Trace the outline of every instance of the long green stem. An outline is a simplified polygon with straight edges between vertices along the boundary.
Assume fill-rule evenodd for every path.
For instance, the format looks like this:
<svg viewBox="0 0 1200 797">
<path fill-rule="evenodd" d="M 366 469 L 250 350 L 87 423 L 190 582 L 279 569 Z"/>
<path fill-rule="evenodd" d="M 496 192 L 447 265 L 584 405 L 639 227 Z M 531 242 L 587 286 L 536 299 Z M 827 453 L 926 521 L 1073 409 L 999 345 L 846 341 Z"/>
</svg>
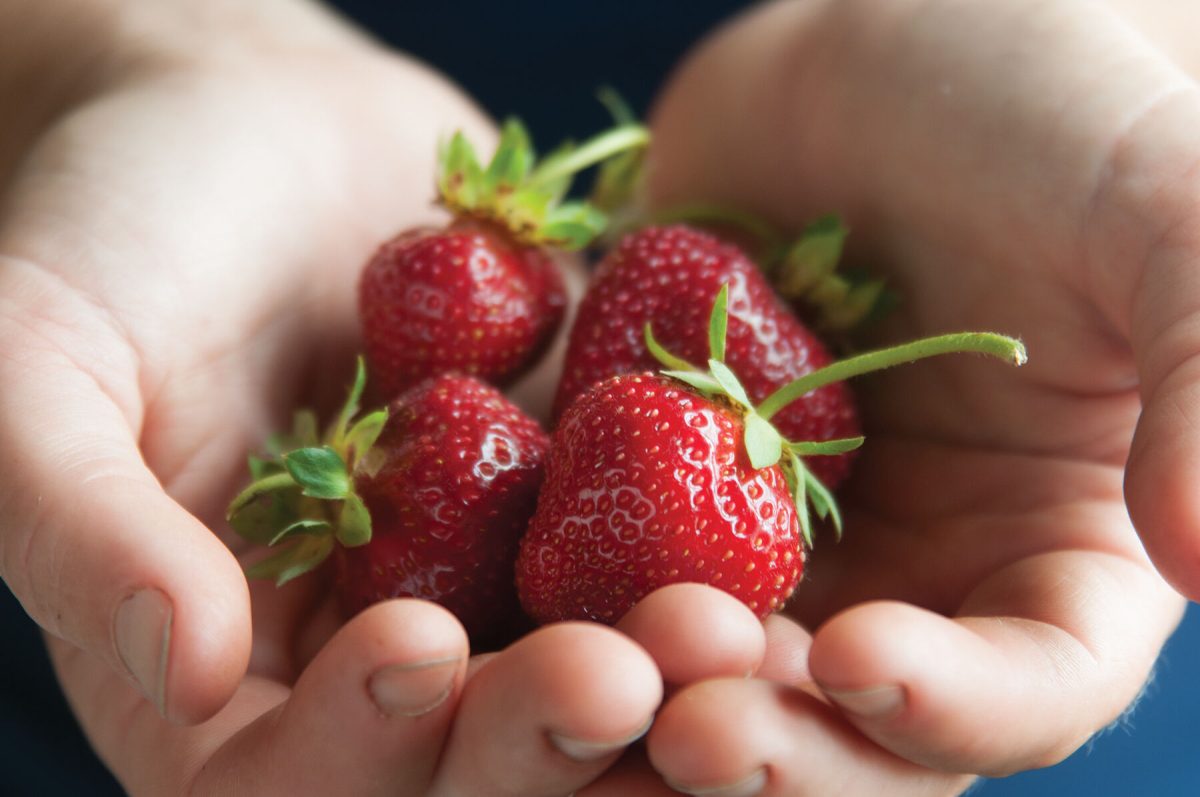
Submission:
<svg viewBox="0 0 1200 797">
<path fill-rule="evenodd" d="M 1026 362 L 1026 351 L 1021 342 L 1009 337 L 993 333 L 953 333 L 922 339 L 885 349 L 865 353 L 837 362 L 806 375 L 780 388 L 768 397 L 757 410 L 761 417 L 768 419 L 791 402 L 812 391 L 829 384 L 894 366 L 944 354 L 973 352 L 989 355 L 1018 366 Z"/>
<path fill-rule="evenodd" d="M 638 147 L 646 146 L 650 140 L 650 133 L 643 125 L 633 124 L 619 126 L 597 136 L 558 158 L 553 157 L 549 158 L 531 174 L 528 183 L 533 184 L 550 182 L 574 174 L 603 161 L 618 153 Z"/>
</svg>

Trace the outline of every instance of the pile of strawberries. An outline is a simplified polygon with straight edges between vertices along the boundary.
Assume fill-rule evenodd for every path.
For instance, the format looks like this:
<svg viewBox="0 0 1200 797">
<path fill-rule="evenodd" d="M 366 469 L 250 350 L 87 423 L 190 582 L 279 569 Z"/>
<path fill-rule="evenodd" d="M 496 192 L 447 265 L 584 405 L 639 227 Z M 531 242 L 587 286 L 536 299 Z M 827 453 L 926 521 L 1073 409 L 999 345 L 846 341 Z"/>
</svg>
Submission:
<svg viewBox="0 0 1200 797">
<path fill-rule="evenodd" d="M 459 134 L 442 151 L 438 195 L 454 217 L 446 227 L 409 230 L 381 246 L 361 274 L 359 305 L 365 353 L 346 404 L 322 435 L 312 413 L 300 412 L 291 434 L 273 443 L 269 456 L 251 458 L 252 482 L 230 505 L 229 521 L 242 536 L 277 550 L 247 570 L 281 584 L 323 565 L 334 568 L 337 591 L 347 617 L 381 599 L 409 596 L 437 601 L 455 613 L 476 641 L 501 640 L 526 621 L 585 619 L 614 623 L 643 596 L 666 584 L 695 580 L 723 588 L 763 617 L 784 604 L 800 580 L 816 522 L 842 529 L 833 491 L 847 477 L 862 434 L 846 377 L 935 354 L 974 350 L 1021 363 L 1021 344 L 998 335 L 966 333 L 925 340 L 834 362 L 820 339 L 799 320 L 760 267 L 732 243 L 684 224 L 651 225 L 629 232 L 601 258 L 575 316 L 556 396 L 552 437 L 499 391 L 543 358 L 563 320 L 567 300 L 553 252 L 585 248 L 604 230 L 605 215 L 586 203 L 565 201 L 573 174 L 604 160 L 628 157 L 648 140 L 644 128 L 628 123 L 537 161 L 525 128 L 510 121 L 486 166 Z M 777 283 L 790 298 L 820 284 L 826 297 L 841 232 L 824 224 L 792 251 L 793 265 Z M 367 367 L 386 408 L 361 413 Z"/>
</svg>

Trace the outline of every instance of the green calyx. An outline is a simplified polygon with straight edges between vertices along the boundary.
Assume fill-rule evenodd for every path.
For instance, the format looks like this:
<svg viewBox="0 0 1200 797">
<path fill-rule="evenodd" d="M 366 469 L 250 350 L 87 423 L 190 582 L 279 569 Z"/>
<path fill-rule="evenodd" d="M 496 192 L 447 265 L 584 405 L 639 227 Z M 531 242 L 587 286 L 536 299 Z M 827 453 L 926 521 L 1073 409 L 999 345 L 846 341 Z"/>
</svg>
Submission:
<svg viewBox="0 0 1200 797">
<path fill-rule="evenodd" d="M 603 232 L 607 224 L 607 215 L 587 202 L 565 201 L 574 175 L 583 170 L 621 155 L 643 149 L 650 139 L 645 127 L 633 122 L 622 123 L 578 145 L 567 143 L 538 162 L 528 131 L 520 121 L 511 118 L 503 126 L 496 151 L 486 167 L 479 160 L 471 144 L 460 131 L 440 151 L 438 185 L 441 202 L 456 215 L 480 219 L 502 226 L 522 243 L 574 250 L 583 249 Z"/>
<path fill-rule="evenodd" d="M 807 227 L 798 239 L 786 246 L 771 267 L 771 277 L 777 291 L 785 298 L 803 303 L 815 309 L 821 325 L 828 329 L 840 331 L 847 330 L 878 314 L 894 301 L 881 280 L 871 278 L 859 272 L 839 270 L 845 241 L 849 231 L 836 216 L 828 215 L 818 219 Z"/>
<path fill-rule="evenodd" d="M 725 363 L 728 317 L 728 284 L 719 290 L 710 317 L 708 334 L 710 355 L 705 371 L 666 350 L 655 338 L 648 322 L 643 331 L 649 353 L 666 367 L 661 373 L 688 385 L 704 395 L 724 400 L 742 413 L 744 431 L 743 442 L 752 467 L 759 469 L 780 465 L 794 500 L 803 538 L 810 548 L 813 543 L 811 511 L 832 523 L 839 539 L 843 530 L 841 516 L 833 495 L 805 465 L 805 457 L 840 455 L 862 446 L 863 436 L 821 441 L 788 441 L 771 422 L 771 418 L 790 403 L 823 386 L 882 369 L 943 354 L 972 352 L 989 355 L 1018 366 L 1027 361 L 1025 348 L 1018 340 L 994 333 L 957 333 L 926 338 L 837 361 L 780 387 L 756 407 L 732 370 Z"/>
<path fill-rule="evenodd" d="M 279 548 L 279 552 L 247 568 L 247 577 L 273 579 L 279 586 L 318 567 L 331 554 L 335 542 L 351 548 L 369 543 L 372 531 L 369 511 L 354 490 L 354 474 L 371 467 L 370 453 L 388 418 L 386 408 L 357 417 L 366 380 L 365 364 L 360 357 L 354 381 L 345 404 L 323 440 L 318 436 L 316 416 L 308 410 L 295 415 L 292 433 L 269 441 L 267 457 L 250 457 L 249 464 L 253 481 L 229 505 L 226 518 L 240 536 L 255 543 Z"/>
<path fill-rule="evenodd" d="M 785 299 L 807 307 L 816 326 L 827 332 L 845 332 L 882 315 L 896 303 L 896 297 L 886 289 L 884 282 L 861 271 L 842 268 L 842 255 L 849 230 L 836 215 L 823 216 L 810 223 L 796 239 L 790 237 L 754 214 L 718 205 L 696 204 L 667 209 L 654 215 L 654 223 L 686 223 L 728 235 L 747 248 L 752 258 L 768 277 L 777 293 Z"/>
</svg>

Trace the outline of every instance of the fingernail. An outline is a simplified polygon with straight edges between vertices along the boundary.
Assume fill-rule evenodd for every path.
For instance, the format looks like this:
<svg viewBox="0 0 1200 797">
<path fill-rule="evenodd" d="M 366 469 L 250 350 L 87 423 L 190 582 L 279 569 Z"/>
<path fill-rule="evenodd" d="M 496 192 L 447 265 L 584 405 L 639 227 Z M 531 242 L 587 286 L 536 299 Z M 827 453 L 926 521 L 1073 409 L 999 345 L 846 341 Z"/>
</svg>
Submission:
<svg viewBox="0 0 1200 797">
<path fill-rule="evenodd" d="M 166 716 L 166 680 L 173 620 L 173 607 L 168 597 L 159 589 L 145 587 L 124 600 L 118 608 L 114 618 L 113 635 L 120 659 L 143 693 L 155 706 L 161 715 Z"/>
<path fill-rule="evenodd" d="M 876 720 L 888 718 L 899 713 L 904 708 L 905 696 L 903 686 L 889 685 L 856 690 L 837 690 L 823 689 L 824 693 L 836 704 L 848 713 L 864 718 Z"/>
<path fill-rule="evenodd" d="M 452 657 L 411 664 L 388 665 L 374 672 L 368 680 L 368 691 L 372 700 L 382 715 L 416 717 L 431 712 L 445 701 L 453 689 L 454 680 L 462 662 L 461 657 Z"/>
<path fill-rule="evenodd" d="M 767 784 L 767 772 L 765 768 L 760 768 L 747 777 L 732 784 L 717 786 L 696 787 L 683 785 L 667 780 L 668 785 L 676 791 L 696 797 L 753 797 L 763 791 Z"/>
<path fill-rule="evenodd" d="M 649 731 L 654 719 L 653 715 L 633 733 L 619 740 L 597 741 L 584 740 L 551 731 L 549 737 L 551 741 L 564 755 L 578 762 L 590 762 L 602 759 L 629 746 L 641 738 Z"/>
</svg>

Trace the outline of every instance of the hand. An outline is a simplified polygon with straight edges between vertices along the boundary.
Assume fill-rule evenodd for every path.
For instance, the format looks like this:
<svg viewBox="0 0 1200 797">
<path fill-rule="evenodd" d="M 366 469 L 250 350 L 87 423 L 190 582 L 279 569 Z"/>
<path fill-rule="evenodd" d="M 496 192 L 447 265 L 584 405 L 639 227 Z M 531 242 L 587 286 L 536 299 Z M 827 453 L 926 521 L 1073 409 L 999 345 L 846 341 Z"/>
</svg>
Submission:
<svg viewBox="0 0 1200 797">
<path fill-rule="evenodd" d="M 1200 598 L 1200 526 L 1196 352 L 1200 195 L 1189 176 L 1200 161 L 1200 94 L 1167 43 L 1151 44 L 1158 28 L 1191 42 L 1200 18 L 1176 4 L 1140 4 L 1145 34 L 1108 8 L 1076 2 L 959 3 L 838 1 L 778 3 L 756 10 L 712 39 L 684 65 L 656 107 L 651 187 L 657 202 L 709 200 L 739 205 L 797 229 L 820 213 L 839 211 L 852 227 L 850 258 L 883 273 L 903 303 L 879 332 L 887 341 L 961 329 L 991 329 L 1024 337 L 1031 359 L 1019 372 L 963 357 L 902 368 L 858 385 L 868 436 L 855 478 L 843 497 L 845 540 L 820 538 L 789 618 L 771 619 L 772 651 L 759 679 L 694 683 L 668 701 L 648 739 L 648 761 L 670 781 L 697 789 L 735 784 L 765 772 L 764 794 L 942 794 L 959 792 L 970 780 L 956 773 L 1000 774 L 1055 763 L 1116 717 L 1136 698 L 1184 603 L 1164 582 Z M 805 693 L 809 672 L 820 692 Z"/>
<path fill-rule="evenodd" d="M 222 511 L 244 477 L 244 457 L 297 406 L 339 397 L 349 377 L 355 333 L 353 297 L 357 271 L 373 247 L 403 226 L 436 219 L 431 208 L 435 143 L 458 127 L 485 147 L 493 134 L 489 122 L 443 80 L 417 64 L 383 52 L 311 6 L 263 0 L 250 13 L 242 3 L 92 4 L 113 14 L 83 28 L 81 40 L 118 28 L 78 95 L 25 131 L 25 145 L 0 147 L 0 175 L 11 175 L 0 223 L 0 521 L 3 578 L 44 629 L 65 691 L 96 750 L 132 794 L 493 794 L 561 795 L 583 785 L 608 765 L 647 722 L 662 696 L 660 674 L 646 651 L 609 629 L 582 625 L 546 628 L 487 660 L 471 660 L 462 628 L 444 610 L 416 601 L 390 602 L 367 611 L 339 630 L 318 578 L 277 590 L 267 583 L 247 588 L 235 553 L 212 532 L 226 529 Z"/>
</svg>

